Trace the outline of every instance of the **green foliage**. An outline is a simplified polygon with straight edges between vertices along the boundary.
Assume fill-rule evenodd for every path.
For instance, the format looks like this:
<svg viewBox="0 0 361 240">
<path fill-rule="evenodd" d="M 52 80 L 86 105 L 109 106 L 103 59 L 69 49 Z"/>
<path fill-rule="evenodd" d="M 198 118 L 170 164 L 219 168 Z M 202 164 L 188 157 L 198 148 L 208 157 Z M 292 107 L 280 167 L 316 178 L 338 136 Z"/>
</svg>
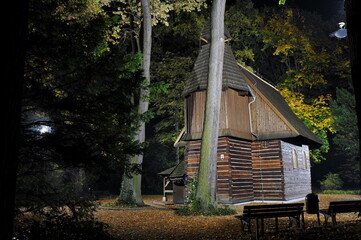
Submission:
<svg viewBox="0 0 361 240">
<path fill-rule="evenodd" d="M 188 181 L 188 189 L 189 189 L 186 197 L 186 201 L 185 201 L 188 206 L 189 207 L 183 207 L 175 210 L 175 214 L 183 216 L 200 215 L 231 215 L 236 214 L 235 210 L 231 209 L 226 205 L 222 208 L 214 206 L 211 206 L 209 210 L 205 212 L 202 208 L 200 201 L 196 198 L 197 182 L 197 178 L 194 178 Z"/>
<path fill-rule="evenodd" d="M 359 150 L 359 141 L 357 121 L 356 109 L 356 103 L 354 95 L 346 89 L 338 88 L 336 90 L 336 98 L 331 100 L 331 109 L 334 116 L 334 120 L 333 125 L 336 129 L 337 133 L 333 139 L 339 149 L 344 151 L 348 157 L 354 157 L 358 154 Z"/>
<path fill-rule="evenodd" d="M 185 203 L 188 205 L 193 206 L 193 204 L 196 204 L 196 197 L 197 183 L 197 179 L 195 176 L 194 178 L 189 180 L 187 184 L 188 190 L 188 192 L 186 196 Z"/>
<path fill-rule="evenodd" d="M 340 174 L 334 173 L 328 173 L 325 177 L 320 183 L 322 191 L 323 190 L 339 190 L 342 188 L 343 182 L 339 175 Z"/>
<path fill-rule="evenodd" d="M 178 135 L 180 130 L 183 126 L 183 101 L 181 93 L 184 87 L 185 82 L 191 71 L 192 63 L 190 57 L 176 57 L 172 54 L 168 54 L 159 62 L 154 63 L 155 72 L 154 75 L 156 79 L 155 83 L 153 85 L 153 98 L 154 106 L 153 110 L 158 117 L 162 118 L 162 121 L 158 122 L 155 127 L 157 134 L 157 140 L 162 143 L 173 145 Z"/>
<path fill-rule="evenodd" d="M 328 87 L 335 79 L 345 78 L 349 69 L 347 56 L 343 47 L 338 46 L 336 42 L 332 42 L 327 38 L 319 33 L 321 28 L 313 29 L 311 22 L 319 21 L 324 25 L 323 21 L 316 16 L 296 9 L 285 8 L 280 11 L 275 12 L 269 15 L 265 20 L 265 25 L 262 30 L 262 36 L 264 44 L 264 50 L 273 50 L 272 54 L 285 65 L 280 76 L 277 81 L 277 85 L 282 95 L 295 113 L 318 137 L 322 141 L 323 145 L 321 148 L 311 151 L 311 159 L 316 163 L 325 160 L 325 155 L 330 149 L 329 136 L 336 132 L 333 124 L 334 118 L 329 105 L 329 102 L 334 90 Z M 335 71 L 329 71 L 329 69 L 335 69 Z"/>
<path fill-rule="evenodd" d="M 232 37 L 232 41 L 230 43 L 234 52 L 237 61 L 244 65 L 252 66 L 255 64 L 255 60 L 260 61 L 260 55 L 259 57 L 261 42 L 260 34 L 260 30 L 262 23 L 262 19 L 259 15 L 258 10 L 254 6 L 252 0 L 241 0 L 243 1 L 238 1 L 233 5 L 228 8 L 225 14 L 225 24 L 230 33 Z"/>
<path fill-rule="evenodd" d="M 206 211 L 202 210 L 200 202 L 196 200 L 196 201 L 193 202 L 192 207 L 183 207 L 175 210 L 175 214 L 182 216 L 192 216 L 196 215 L 207 216 L 214 216 L 233 215 L 237 213 L 237 212 L 226 205 L 223 207 L 211 207 L 209 211 Z"/>
<path fill-rule="evenodd" d="M 91 219 L 84 219 L 80 220 L 64 215 L 48 217 L 44 218 L 44 216 L 39 217 L 35 215 L 31 218 L 25 218 L 18 222 L 15 227 L 14 235 L 13 239 L 24 240 L 62 240 L 66 239 L 73 240 L 111 240 L 116 239 L 110 235 L 107 231 L 107 226 L 103 223 L 90 218 Z"/>
<path fill-rule="evenodd" d="M 218 216 L 229 215 L 233 215 L 237 213 L 236 211 L 230 208 L 226 205 L 223 207 L 222 208 L 218 207 L 213 207 L 208 211 L 203 211 L 199 202 L 200 201 L 195 201 L 192 207 L 183 207 L 175 210 L 175 214 L 183 216 L 192 216 L 196 215 L 209 216 Z"/>
<path fill-rule="evenodd" d="M 320 193 L 321 194 L 328 194 L 345 195 L 359 195 L 361 194 L 361 190 L 325 190 Z"/>
<path fill-rule="evenodd" d="M 342 173 L 342 178 L 346 181 L 353 184 L 359 184 L 359 172 L 360 170 L 359 165 L 360 161 L 359 148 L 359 136 L 357 116 L 355 108 L 356 107 L 356 103 L 354 95 L 352 92 L 342 88 L 336 88 L 336 94 L 335 99 L 331 99 L 330 105 L 332 113 L 334 117 L 333 127 L 334 127 L 337 133 L 333 136 L 333 141 L 336 146 L 336 153 L 344 159 L 339 165 L 340 172 Z"/>
<path fill-rule="evenodd" d="M 30 1 L 29 12 L 29 43 L 26 61 L 25 81 L 22 118 L 22 140 L 21 144 L 16 207 L 24 211 L 46 216 L 49 211 L 60 215 L 66 206 L 74 215 L 92 214 L 95 206 L 88 194 L 88 188 L 93 187 L 100 178 L 122 170 L 130 155 L 139 153 L 142 147 L 132 140 L 137 120 L 139 118 L 134 103 L 143 80 L 140 69 L 141 56 L 137 54 L 127 54 L 127 45 L 112 46 L 109 36 L 116 24 L 112 18 L 104 12 L 101 1 L 71 0 L 60 1 L 50 0 Z M 40 134 L 38 130 L 41 125 L 47 125 L 53 129 L 50 133 Z"/>
<path fill-rule="evenodd" d="M 16 207 L 23 209 L 17 213 L 19 214 L 29 212 L 39 215 L 49 216 L 51 215 L 64 214 L 64 210 L 65 208 L 69 209 L 73 218 L 78 218 L 91 217 L 95 209 L 96 204 L 91 197 L 87 194 L 88 182 L 83 170 L 74 168 L 64 168 L 52 162 L 41 161 L 43 162 L 36 163 L 22 162 L 20 171 L 19 171 L 17 192 Z"/>
</svg>

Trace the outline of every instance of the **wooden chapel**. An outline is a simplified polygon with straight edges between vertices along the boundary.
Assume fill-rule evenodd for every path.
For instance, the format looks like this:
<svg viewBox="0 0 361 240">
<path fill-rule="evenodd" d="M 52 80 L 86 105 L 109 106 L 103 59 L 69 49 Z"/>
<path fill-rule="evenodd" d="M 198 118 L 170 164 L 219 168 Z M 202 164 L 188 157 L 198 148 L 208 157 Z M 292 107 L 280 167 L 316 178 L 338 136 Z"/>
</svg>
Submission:
<svg viewBox="0 0 361 240">
<path fill-rule="evenodd" d="M 216 197 L 218 203 L 237 203 L 253 201 L 285 201 L 304 197 L 311 192 L 310 154 L 309 149 L 319 147 L 322 143 L 304 124 L 293 112 L 275 87 L 237 63 L 230 47 L 226 42 L 224 52 L 224 62 L 219 135 L 218 144 L 217 171 L 218 176 Z M 210 47 L 210 22 L 207 23 L 201 37 L 202 45 L 191 75 L 186 83 L 183 93 L 184 100 L 185 118 L 184 128 L 175 145 L 185 147 L 185 173 L 188 180 L 196 177 L 198 170 L 205 108 Z M 225 42 L 229 41 L 231 37 L 225 28 Z"/>
</svg>

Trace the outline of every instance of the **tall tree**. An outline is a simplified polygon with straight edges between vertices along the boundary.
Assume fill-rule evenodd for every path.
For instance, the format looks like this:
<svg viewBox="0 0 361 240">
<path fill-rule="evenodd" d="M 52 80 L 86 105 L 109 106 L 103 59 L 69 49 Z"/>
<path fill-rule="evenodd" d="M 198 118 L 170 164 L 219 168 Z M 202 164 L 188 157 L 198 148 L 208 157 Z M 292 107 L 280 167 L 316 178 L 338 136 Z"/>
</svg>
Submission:
<svg viewBox="0 0 361 240">
<path fill-rule="evenodd" d="M 360 86 L 359 81 L 361 75 L 360 68 L 361 70 L 360 49 L 360 31 L 357 25 L 358 20 L 360 17 L 359 13 L 357 10 L 358 2 L 354 0 L 345 0 L 346 18 L 347 26 L 349 37 L 349 45 L 351 49 L 350 54 L 351 52 L 351 66 L 353 86 L 355 90 L 356 106 L 356 111 L 358 118 L 359 132 L 359 136 L 361 136 L 361 95 L 358 90 Z M 359 149 L 361 149 L 361 141 L 359 141 Z M 360 187 L 361 185 L 361 170 L 360 172 Z M 361 168 L 361 157 L 360 159 L 360 170 Z"/>
<path fill-rule="evenodd" d="M 209 61 L 209 66 L 208 81 L 207 94 L 204 125 L 202 139 L 200 165 L 198 179 L 196 198 L 200 202 L 202 210 L 207 211 L 214 206 L 216 199 L 217 163 L 217 157 L 218 135 L 220 111 L 220 104 L 222 88 L 223 59 L 224 55 L 224 46 L 225 42 L 224 35 L 224 17 L 226 0 L 214 0 L 212 5 L 211 22 L 211 45 Z"/>
<path fill-rule="evenodd" d="M 160 22 L 166 25 L 168 25 L 169 12 L 173 10 L 176 12 L 185 11 L 191 11 L 195 9 L 199 9 L 205 4 L 204 0 L 198 1 L 199 0 L 187 1 L 189 0 L 181 1 L 176 0 L 168 2 L 143 0 L 141 2 L 143 17 L 143 74 L 145 79 L 145 83 L 140 93 L 139 102 L 139 113 L 144 116 L 148 110 L 149 104 L 150 65 L 152 40 L 151 38 L 152 34 L 152 24 L 154 25 Z M 125 173 L 123 177 L 123 181 L 120 196 L 120 201 L 127 203 L 143 204 L 141 193 L 141 171 L 143 160 L 143 154 L 142 154 L 132 157 L 131 164 L 133 173 L 129 174 Z M 137 136 L 134 138 L 140 143 L 145 143 L 145 120 L 144 118 L 139 121 L 139 127 Z M 119 2 L 124 2 L 123 0 Z"/>
<path fill-rule="evenodd" d="M 143 71 L 143 76 L 145 79 L 145 83 L 140 92 L 139 105 L 139 114 L 144 115 L 148 111 L 149 103 L 148 97 L 149 93 L 148 87 L 150 82 L 150 69 L 151 57 L 152 35 L 152 21 L 150 8 L 150 4 L 149 0 L 143 0 L 141 1 L 143 16 L 143 61 L 142 65 Z M 131 178 L 126 174 L 124 174 L 122 186 L 121 193 L 120 197 L 128 202 L 133 202 L 137 204 L 142 205 L 143 203 L 141 191 L 141 175 L 139 170 L 136 174 L 132 174 Z M 134 139 L 141 144 L 145 142 L 145 119 L 141 120 L 140 119 L 138 131 Z M 143 153 L 132 157 L 131 162 L 134 165 L 140 170 L 143 162 Z"/>
<path fill-rule="evenodd" d="M 341 176 L 344 181 L 345 179 L 347 183 L 357 186 L 359 177 L 359 157 L 360 159 L 359 150 L 359 138 L 357 122 L 357 116 L 355 108 L 356 103 L 352 87 L 348 88 L 350 89 L 338 88 L 336 90 L 336 96 L 331 100 L 330 104 L 334 120 L 333 125 L 338 134 L 334 134 L 333 141 L 335 144 L 335 148 L 337 155 L 341 155 L 343 157 L 343 161 L 338 163 L 339 169 L 342 174 Z"/>
<path fill-rule="evenodd" d="M 28 211 L 49 216 L 68 205 L 70 210 L 90 214 L 88 202 L 83 206 L 85 198 L 74 195 L 78 190 L 87 190 L 88 184 L 86 188 L 73 188 L 75 181 L 71 181 L 75 168 L 86 169 L 86 173 L 93 172 L 98 176 L 114 165 L 119 166 L 125 159 L 124 155 L 139 153 L 135 149 L 137 145 L 133 141 L 134 132 L 131 126 L 136 115 L 130 95 L 140 90 L 140 79 L 141 59 L 139 55 L 125 55 L 126 46 L 122 45 L 113 46 L 110 42 L 111 30 L 116 23 L 112 18 L 105 14 L 99 1 L 80 0 L 68 0 L 60 2 L 56 0 L 36 0 L 29 3 L 29 28 L 22 105 L 21 137 L 19 143 L 21 148 L 19 156 L 20 162 L 17 179 L 16 206 L 22 213 Z M 51 126 L 51 133 L 38 132 L 42 125 Z"/>
<path fill-rule="evenodd" d="M 149 96 L 149 91 L 148 87 L 150 82 L 150 70 L 151 58 L 152 36 L 152 22 L 150 6 L 150 0 L 141 0 L 143 15 L 143 65 L 142 63 L 143 71 L 143 75 L 145 79 L 146 83 L 144 88 L 141 88 L 139 104 L 139 114 L 144 115 L 148 111 L 149 105 L 149 101 L 148 94 Z M 136 185 L 135 186 L 136 199 L 137 203 L 142 203 L 141 196 L 141 175 L 139 174 L 135 177 L 139 179 L 135 181 Z M 145 122 L 144 120 L 140 122 L 139 131 L 136 137 L 139 143 L 145 143 Z M 137 155 L 136 158 L 137 158 L 136 162 L 138 166 L 141 166 L 143 159 L 143 155 Z"/>
</svg>

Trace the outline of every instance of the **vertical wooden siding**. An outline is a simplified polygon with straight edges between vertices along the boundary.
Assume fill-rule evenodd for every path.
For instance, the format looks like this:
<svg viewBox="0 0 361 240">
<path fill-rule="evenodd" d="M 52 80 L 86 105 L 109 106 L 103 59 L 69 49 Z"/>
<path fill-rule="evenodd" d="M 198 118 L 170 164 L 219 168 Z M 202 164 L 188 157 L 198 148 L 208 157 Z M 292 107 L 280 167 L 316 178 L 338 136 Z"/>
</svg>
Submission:
<svg viewBox="0 0 361 240">
<path fill-rule="evenodd" d="M 220 120 L 220 136 L 229 136 L 230 132 L 232 132 L 232 136 L 241 137 L 250 136 L 250 123 L 248 109 L 249 97 L 245 96 L 240 96 L 238 91 L 231 89 L 222 91 L 221 99 Z M 189 94 L 185 100 L 185 119 L 186 133 L 190 133 L 199 138 L 203 130 L 203 125 L 205 109 L 206 95 L 206 91 L 199 91 Z"/>
<path fill-rule="evenodd" d="M 206 95 L 206 91 L 201 91 L 190 94 L 186 99 L 186 132 L 189 133 L 201 133 L 203 130 L 203 126 L 205 109 Z"/>
<path fill-rule="evenodd" d="M 226 109 L 227 125 L 223 125 L 222 128 L 235 130 L 239 132 L 246 133 L 250 133 L 250 120 L 249 116 L 248 105 L 250 98 L 246 96 L 240 96 L 238 92 L 232 89 L 228 89 L 227 91 L 224 91 L 226 105 L 224 108 Z"/>
<path fill-rule="evenodd" d="M 252 160 L 253 178 L 254 196 L 255 200 L 284 200 L 284 189 L 283 172 L 281 150 L 280 140 L 270 140 L 268 141 L 257 141 L 252 143 Z"/>
<path fill-rule="evenodd" d="M 311 176 L 310 165 L 309 150 L 307 145 L 298 146 L 287 142 L 281 141 L 281 145 L 283 162 L 283 167 L 285 182 L 284 186 L 285 188 L 285 199 L 288 200 L 298 198 L 304 198 L 307 194 L 312 192 L 311 187 Z M 292 153 L 295 150 L 297 157 L 298 162 L 297 167 L 293 164 Z M 306 158 L 306 163 L 304 167 L 303 158 L 304 154 Z"/>
<path fill-rule="evenodd" d="M 279 133 L 292 132 L 292 131 L 286 124 L 274 111 L 264 99 L 260 97 L 257 93 L 253 93 L 256 95 L 256 100 L 251 106 L 252 120 L 253 130 L 257 135 L 262 136 L 270 136 L 275 133 Z"/>
</svg>

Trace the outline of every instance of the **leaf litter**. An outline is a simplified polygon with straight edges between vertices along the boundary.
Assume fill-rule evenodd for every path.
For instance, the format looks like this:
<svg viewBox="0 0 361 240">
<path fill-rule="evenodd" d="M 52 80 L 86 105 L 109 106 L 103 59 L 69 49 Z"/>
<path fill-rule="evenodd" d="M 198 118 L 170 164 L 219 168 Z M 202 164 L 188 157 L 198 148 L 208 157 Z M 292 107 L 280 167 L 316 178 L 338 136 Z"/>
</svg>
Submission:
<svg viewBox="0 0 361 240">
<path fill-rule="evenodd" d="M 174 205 L 165 205 L 153 204 L 156 202 L 160 202 L 161 196 L 144 196 L 143 201 L 150 206 L 143 209 L 129 209 L 100 208 L 96 213 L 96 219 L 109 225 L 109 230 L 113 236 L 119 239 L 131 240 L 135 239 L 139 240 L 164 239 L 235 239 L 239 240 L 246 239 L 255 239 L 255 233 L 250 234 L 241 231 L 240 221 L 232 216 L 180 216 L 175 214 L 173 210 Z M 338 226 L 332 227 L 330 221 L 327 227 L 322 224 L 325 222 L 321 213 L 320 218 L 322 227 L 317 225 L 317 216 L 314 214 L 305 214 L 305 220 L 306 230 L 292 228 L 288 228 L 288 218 L 280 219 L 280 228 L 282 231 L 278 234 L 274 234 L 274 219 L 269 219 L 265 220 L 266 235 L 261 239 L 278 239 L 282 240 L 311 239 L 361 239 L 361 223 L 357 213 L 352 213 L 338 214 L 337 217 Z M 326 209 L 330 201 L 339 201 L 361 199 L 361 196 L 353 195 L 319 195 L 320 199 L 320 209 Z M 238 205 L 236 206 L 229 206 L 237 211 L 237 215 L 241 214 L 244 206 Z"/>
</svg>

